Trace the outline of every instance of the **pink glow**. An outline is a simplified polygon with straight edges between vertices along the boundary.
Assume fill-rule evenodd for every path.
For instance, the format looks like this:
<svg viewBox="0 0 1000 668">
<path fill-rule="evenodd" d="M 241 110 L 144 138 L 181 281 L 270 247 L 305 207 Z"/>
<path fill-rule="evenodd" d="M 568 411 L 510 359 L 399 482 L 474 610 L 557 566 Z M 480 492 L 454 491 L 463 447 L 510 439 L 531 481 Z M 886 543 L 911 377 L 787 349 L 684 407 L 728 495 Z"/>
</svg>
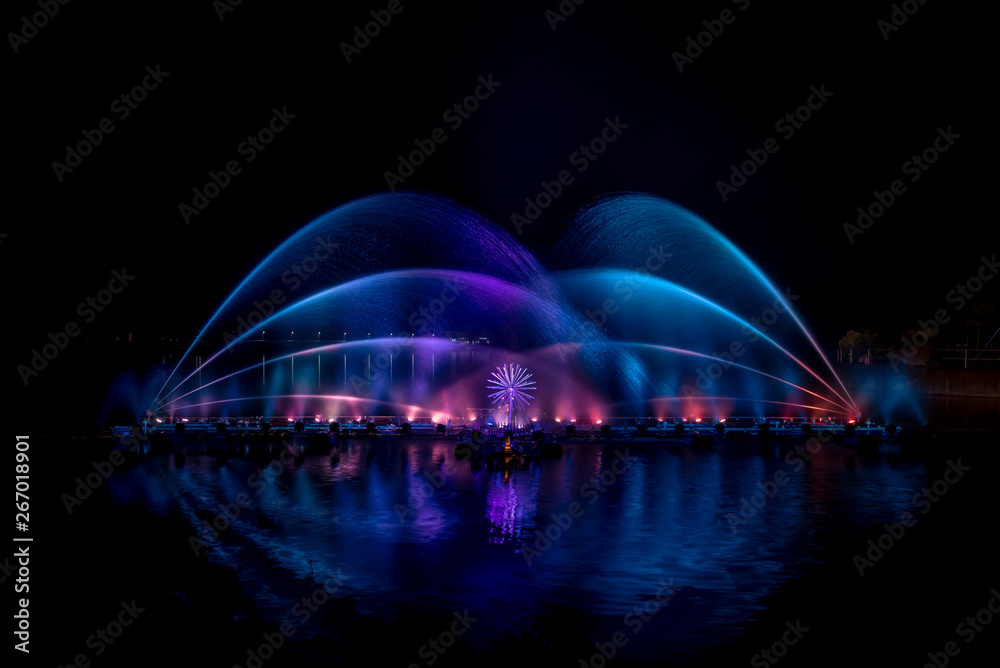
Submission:
<svg viewBox="0 0 1000 668">
<path fill-rule="evenodd" d="M 834 401 L 807 389 L 773 375 L 748 366 L 733 362 L 711 355 L 691 350 L 653 344 L 637 343 L 631 343 L 627 344 L 668 351 L 684 355 L 708 359 L 724 363 L 730 366 L 737 367 L 772 379 L 800 390 L 845 410 L 851 410 L 848 406 Z M 779 345 L 774 343 L 776 347 L 787 355 L 818 380 L 839 399 L 844 400 L 839 394 L 807 366 Z"/>
</svg>

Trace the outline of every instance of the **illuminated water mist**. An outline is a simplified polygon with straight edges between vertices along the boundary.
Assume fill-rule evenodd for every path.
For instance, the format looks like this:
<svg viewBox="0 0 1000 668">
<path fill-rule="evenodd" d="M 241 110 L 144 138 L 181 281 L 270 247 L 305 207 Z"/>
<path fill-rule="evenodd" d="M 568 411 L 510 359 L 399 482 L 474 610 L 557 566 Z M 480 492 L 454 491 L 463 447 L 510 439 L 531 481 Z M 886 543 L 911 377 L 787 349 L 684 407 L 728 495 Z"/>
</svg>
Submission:
<svg viewBox="0 0 1000 668">
<path fill-rule="evenodd" d="M 677 205 L 647 194 L 625 193 L 606 196 L 580 211 L 543 264 L 508 234 L 482 216 L 444 198 L 424 193 L 398 192 L 370 196 L 340 206 L 303 227 L 261 261 L 219 306 L 174 366 L 164 372 L 147 405 L 154 414 L 169 416 L 292 416 L 389 415 L 478 421 L 492 402 L 482 382 L 495 368 L 512 364 L 531 369 L 540 389 L 526 415 L 560 419 L 682 415 L 826 415 L 855 417 L 859 409 L 783 291 L 715 228 Z"/>
</svg>

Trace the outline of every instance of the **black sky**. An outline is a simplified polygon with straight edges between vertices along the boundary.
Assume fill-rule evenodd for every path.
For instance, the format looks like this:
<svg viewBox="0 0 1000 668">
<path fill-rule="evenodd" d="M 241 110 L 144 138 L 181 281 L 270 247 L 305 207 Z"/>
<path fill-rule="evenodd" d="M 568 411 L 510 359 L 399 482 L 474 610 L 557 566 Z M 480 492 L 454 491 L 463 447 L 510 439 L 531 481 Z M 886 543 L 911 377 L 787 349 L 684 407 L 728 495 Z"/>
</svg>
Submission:
<svg viewBox="0 0 1000 668">
<path fill-rule="evenodd" d="M 33 388 L 23 388 L 15 368 L 71 318 L 77 303 L 106 285 L 112 270 L 126 267 L 137 279 L 84 331 L 98 340 L 132 331 L 138 337 L 191 337 L 242 277 L 282 240 L 316 216 L 354 198 L 386 189 L 385 171 L 396 168 L 398 156 L 442 126 L 449 136 L 404 185 L 445 195 L 482 212 L 515 235 L 510 216 L 567 166 L 572 152 L 598 134 L 606 119 L 618 117 L 630 127 L 518 239 L 543 260 L 571 213 L 601 194 L 621 190 L 645 191 L 673 200 L 714 224 L 773 278 L 801 295 L 800 310 L 826 347 L 849 329 L 872 328 L 894 336 L 944 305 L 944 295 L 999 249 L 991 197 L 993 129 L 987 124 L 995 75 L 989 65 L 993 32 L 986 17 L 947 3 L 925 3 L 885 40 L 877 21 L 891 17 L 893 6 L 713 1 L 675 5 L 586 1 L 553 30 L 545 14 L 559 2 L 450 6 L 410 1 L 348 64 L 340 46 L 388 2 L 274 5 L 246 0 L 220 20 L 214 3 L 69 3 L 15 51 L 7 38 L 8 214 L 0 243 L 7 288 L 8 380 L 28 403 L 74 382 L 69 363 Z M 201 213 L 185 225 L 177 206 L 237 154 L 237 145 L 268 122 L 275 107 L 296 115 L 287 128 Z M 908 189 L 870 229 L 850 244 L 842 227 L 896 178 Z M 724 203 L 715 184 L 770 136 L 781 148 Z M 116 127 L 74 171 L 57 180 L 51 164 L 108 116 Z M 917 182 L 902 174 L 902 165 L 946 128 L 961 136 Z M 671 57 L 725 10 L 736 18 L 681 73 Z M 169 74 L 125 120 L 116 118 L 110 104 L 157 66 Z M 790 139 L 775 131 L 775 121 L 805 102 L 813 85 L 834 93 Z M 441 120 L 444 111 L 473 92 L 481 75 L 501 84 L 456 130 Z M 22 18 L 40 11 L 35 3 L 17 2 L 4 11 L 5 32 L 22 30 Z M 997 287 L 989 283 L 979 298 L 996 301 Z M 79 346 L 64 355 L 86 355 Z"/>
</svg>

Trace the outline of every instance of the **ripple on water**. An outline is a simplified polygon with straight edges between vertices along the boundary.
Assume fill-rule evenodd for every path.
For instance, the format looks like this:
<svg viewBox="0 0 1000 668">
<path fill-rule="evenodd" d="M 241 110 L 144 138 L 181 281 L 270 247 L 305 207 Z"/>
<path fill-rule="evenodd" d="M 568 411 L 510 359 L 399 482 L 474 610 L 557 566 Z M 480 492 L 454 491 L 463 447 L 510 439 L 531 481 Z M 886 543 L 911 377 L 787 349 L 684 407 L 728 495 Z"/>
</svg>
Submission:
<svg viewBox="0 0 1000 668">
<path fill-rule="evenodd" d="M 495 626 L 520 634 L 555 605 L 571 606 L 582 614 L 620 620 L 669 582 L 679 593 L 660 613 L 668 622 L 640 644 L 657 653 L 706 645 L 740 631 L 740 625 L 761 609 L 760 601 L 810 562 L 833 527 L 859 528 L 897 519 L 927 480 L 923 465 L 880 457 L 845 464 L 844 453 L 831 443 L 805 466 L 793 466 L 779 456 L 716 451 L 698 453 L 678 444 L 631 446 L 635 460 L 605 487 L 588 484 L 614 465 L 617 447 L 582 443 L 568 446 L 565 457 L 508 474 L 479 471 L 452 456 L 453 442 L 379 442 L 377 454 L 367 441 L 337 445 L 336 456 L 311 456 L 273 476 L 260 474 L 260 464 L 234 457 L 220 467 L 211 456 L 190 456 L 182 468 L 167 458 L 148 457 L 142 464 L 109 479 L 109 487 L 120 504 L 142 503 L 159 513 L 180 514 L 200 533 L 211 559 L 236 569 L 246 590 L 270 619 L 292 621 L 292 607 L 326 572 L 343 574 L 344 583 L 332 596 L 349 597 L 360 613 L 389 618 L 410 614 L 470 609 Z M 788 478 L 756 512 L 735 528 L 729 520 L 781 470 Z M 213 539 L 204 525 L 244 493 L 251 504 Z M 567 524 L 574 503 L 578 512 Z"/>
</svg>

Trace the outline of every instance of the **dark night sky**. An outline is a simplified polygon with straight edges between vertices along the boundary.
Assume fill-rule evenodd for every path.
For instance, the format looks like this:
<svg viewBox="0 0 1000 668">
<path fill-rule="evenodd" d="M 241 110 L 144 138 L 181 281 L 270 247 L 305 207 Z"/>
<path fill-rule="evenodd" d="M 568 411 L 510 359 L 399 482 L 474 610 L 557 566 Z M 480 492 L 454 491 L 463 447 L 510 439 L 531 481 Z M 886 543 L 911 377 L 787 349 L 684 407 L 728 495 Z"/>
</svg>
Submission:
<svg viewBox="0 0 1000 668">
<path fill-rule="evenodd" d="M 246 0 L 221 20 L 208 0 L 197 3 L 69 3 L 15 53 L 7 40 L 9 203 L 0 250 L 7 288 L 8 381 L 29 404 L 79 381 L 69 371 L 84 347 L 69 348 L 46 376 L 25 391 L 15 369 L 46 336 L 73 318 L 76 304 L 105 285 L 113 269 L 125 267 L 137 278 L 84 332 L 95 340 L 132 330 L 139 337 L 191 337 L 244 275 L 294 230 L 339 204 L 386 188 L 384 171 L 396 168 L 396 156 L 441 126 L 449 136 L 404 185 L 445 195 L 478 210 L 515 235 L 510 219 L 545 180 L 553 180 L 579 145 L 596 136 L 608 116 L 630 126 L 519 239 L 542 259 L 562 231 L 565 217 L 604 192 L 642 190 L 674 201 L 712 222 L 781 286 L 793 286 L 805 319 L 830 349 L 847 329 L 873 328 L 894 337 L 944 305 L 944 294 L 998 250 L 996 225 L 988 203 L 993 154 L 982 110 L 991 104 L 993 73 L 985 67 L 992 39 L 986 19 L 946 3 L 926 3 L 885 41 L 876 23 L 892 13 L 891 3 L 869 3 L 862 9 L 830 3 L 709 2 L 672 4 L 585 2 L 553 31 L 544 13 L 558 2 L 448 6 L 404 1 L 402 11 L 348 64 L 339 47 L 386 2 L 281 5 Z M 268 122 L 275 106 L 297 117 L 204 211 L 185 226 L 177 206 L 236 154 L 239 143 Z M 841 225 L 898 177 L 908 189 L 875 225 L 851 245 Z M 715 184 L 770 136 L 781 148 L 725 203 Z M 50 164 L 107 116 L 116 129 L 59 183 Z M 962 137 L 915 183 L 901 172 L 902 164 L 949 126 Z M 680 74 L 671 56 L 726 8 L 736 19 Z M 441 114 L 489 75 L 502 84 L 458 129 L 449 129 Z M 834 94 L 791 138 L 782 138 L 773 125 L 821 84 Z M 126 119 L 118 120 L 110 104 L 158 64 L 168 75 Z M 17 1 L 3 12 L 5 32 L 18 29 L 37 4 Z M 988 284 L 980 299 L 997 301 L 997 285 Z"/>
</svg>

